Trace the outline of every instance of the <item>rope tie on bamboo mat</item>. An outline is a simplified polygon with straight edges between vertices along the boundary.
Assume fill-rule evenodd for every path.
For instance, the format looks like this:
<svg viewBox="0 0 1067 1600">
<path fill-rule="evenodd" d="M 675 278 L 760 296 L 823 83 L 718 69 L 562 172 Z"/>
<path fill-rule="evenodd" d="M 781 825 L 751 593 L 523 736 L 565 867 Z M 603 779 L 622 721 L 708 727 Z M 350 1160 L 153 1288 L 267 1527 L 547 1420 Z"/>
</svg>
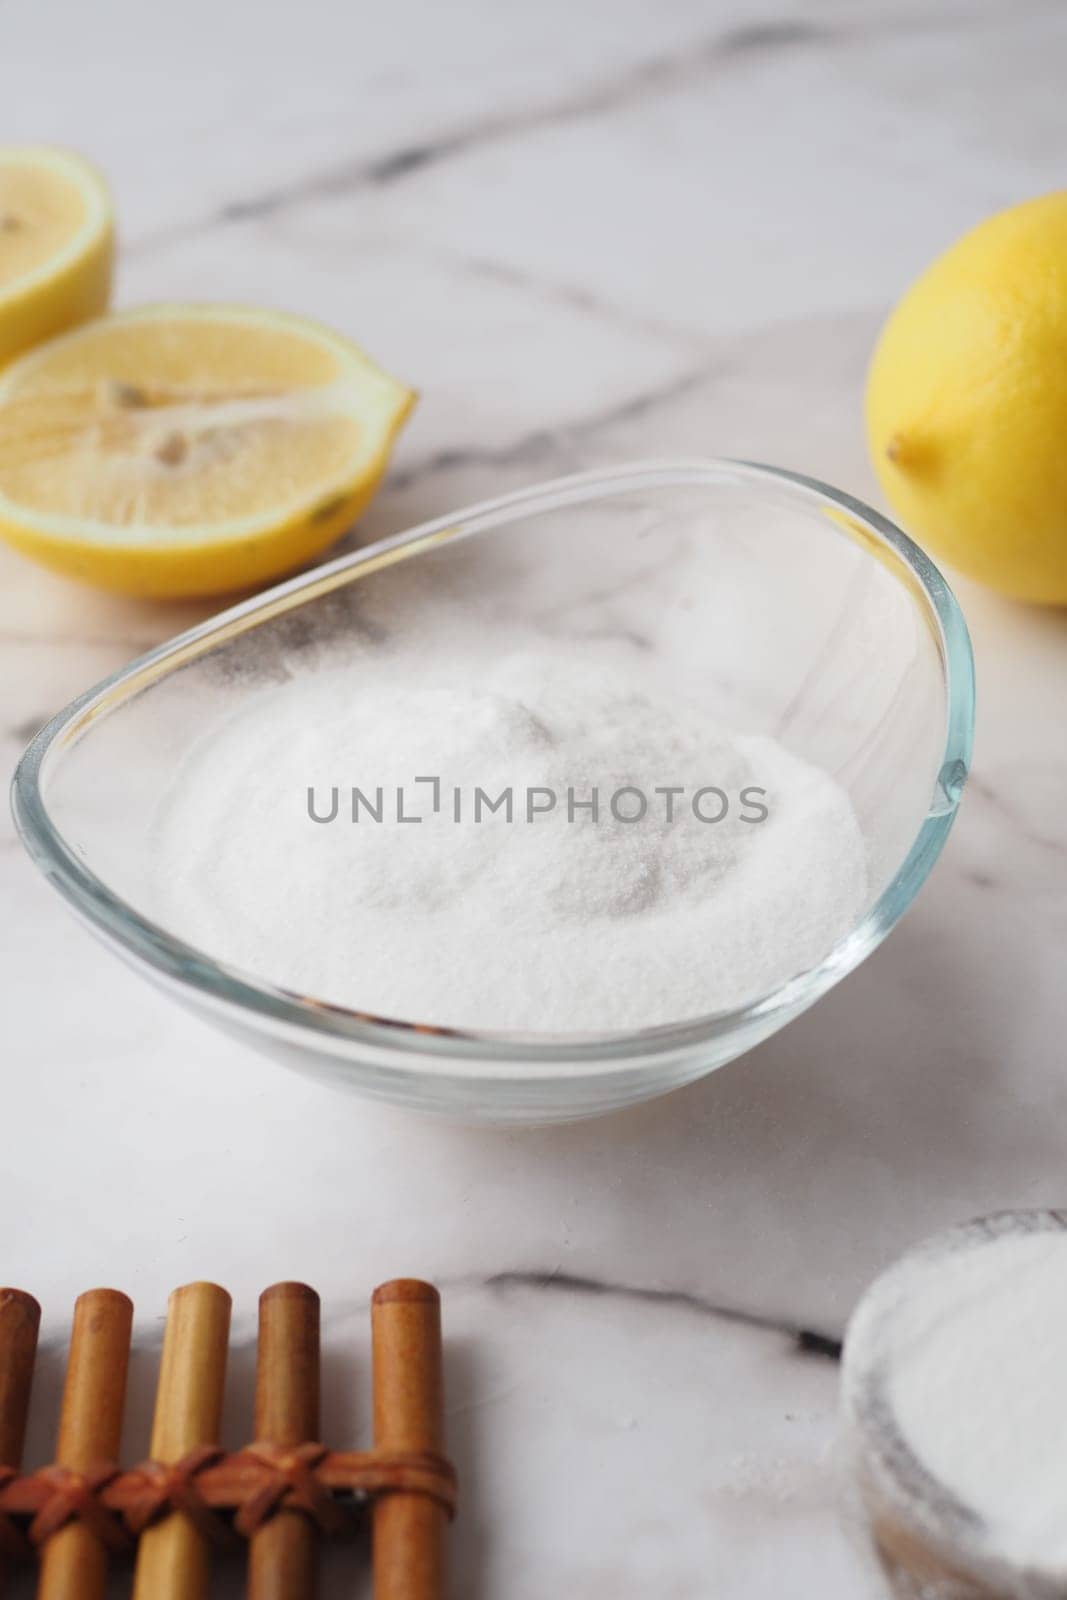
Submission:
<svg viewBox="0 0 1067 1600">
<path fill-rule="evenodd" d="M 457 1499 L 457 1479 L 455 1469 L 446 1457 L 430 1451 L 402 1451 L 378 1448 L 365 1452 L 359 1459 L 359 1466 L 354 1465 L 356 1458 L 347 1458 L 345 1474 L 345 1489 L 370 1498 L 392 1493 L 415 1493 L 432 1499 L 446 1511 L 450 1519 L 455 1515 Z"/>
<path fill-rule="evenodd" d="M 30 1544 L 38 1548 L 71 1522 L 80 1522 L 110 1551 L 119 1552 L 129 1548 L 130 1540 L 120 1519 L 103 1504 L 100 1498 L 102 1491 L 118 1477 L 121 1469 L 111 1463 L 82 1473 L 56 1465 L 42 1468 L 32 1476 L 51 1492 L 34 1516 L 27 1531 Z"/>
<path fill-rule="evenodd" d="M 456 1473 L 450 1461 L 435 1453 L 377 1449 L 355 1454 L 335 1454 L 316 1442 L 289 1449 L 258 1441 L 227 1460 L 229 1467 L 266 1467 L 272 1476 L 238 1504 L 234 1521 L 235 1531 L 246 1538 L 281 1510 L 298 1510 L 309 1516 L 325 1535 L 340 1532 L 347 1526 L 343 1508 L 334 1497 L 339 1493 L 365 1500 L 392 1493 L 412 1493 L 426 1496 L 441 1505 L 450 1518 L 454 1515 L 457 1495 Z"/>
<path fill-rule="evenodd" d="M 225 1459 L 226 1452 L 217 1446 L 205 1445 L 192 1450 L 175 1463 L 145 1462 L 136 1471 L 143 1489 L 136 1502 L 125 1510 L 125 1523 L 135 1538 L 164 1516 L 172 1512 L 184 1513 L 204 1538 L 217 1546 L 231 1548 L 236 1541 L 229 1528 L 203 1498 L 196 1481 L 199 1474 Z"/>
<path fill-rule="evenodd" d="M 15 1560 L 24 1560 L 31 1554 L 31 1548 L 25 1536 L 7 1513 L 0 1513 L 0 1555 Z M 17 1469 L 9 1466 L 0 1466 L 0 1490 L 18 1476 Z"/>
<path fill-rule="evenodd" d="M 329 1452 L 322 1444 L 308 1443 L 288 1449 L 264 1442 L 255 1442 L 230 1460 L 236 1462 L 246 1459 L 271 1469 L 272 1477 L 238 1508 L 234 1521 L 235 1532 L 247 1538 L 280 1511 L 294 1511 L 306 1515 L 324 1535 L 336 1535 L 344 1529 L 346 1520 L 342 1510 L 315 1470 Z"/>
<path fill-rule="evenodd" d="M 127 1473 L 109 1462 L 83 1474 L 56 1465 L 26 1475 L 0 1467 L 0 1554 L 25 1557 L 70 1522 L 81 1522 L 108 1550 L 123 1550 L 158 1520 L 172 1513 L 183 1513 L 208 1541 L 233 1548 L 281 1511 L 305 1514 L 325 1536 L 345 1531 L 353 1501 L 363 1504 L 391 1494 L 416 1494 L 434 1501 L 451 1517 L 456 1509 L 456 1473 L 448 1459 L 435 1453 L 378 1448 L 360 1452 L 332 1452 L 316 1442 L 288 1448 L 258 1441 L 233 1455 L 212 1444 L 195 1449 L 175 1464 L 149 1462 Z M 28 1539 L 21 1533 L 21 1518 L 29 1519 Z"/>
</svg>

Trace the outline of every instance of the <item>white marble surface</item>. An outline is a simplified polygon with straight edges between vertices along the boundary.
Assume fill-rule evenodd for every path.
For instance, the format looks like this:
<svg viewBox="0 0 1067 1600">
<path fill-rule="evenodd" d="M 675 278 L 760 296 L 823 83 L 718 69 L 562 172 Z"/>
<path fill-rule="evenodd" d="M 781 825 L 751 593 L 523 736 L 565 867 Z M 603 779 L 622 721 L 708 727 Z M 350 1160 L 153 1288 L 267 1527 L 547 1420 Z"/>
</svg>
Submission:
<svg viewBox="0 0 1067 1600">
<path fill-rule="evenodd" d="M 196 1275 L 224 1281 L 236 1300 L 230 1441 L 248 1432 L 255 1294 L 275 1277 L 305 1276 L 325 1295 L 329 1436 L 365 1435 L 368 1407 L 367 1295 L 375 1280 L 400 1272 L 431 1275 L 445 1290 L 451 1442 L 465 1483 L 454 1592 L 471 1598 L 874 1598 L 879 1585 L 838 1523 L 832 1454 L 836 1366 L 798 1347 L 797 1328 L 836 1335 L 867 1279 L 907 1242 L 949 1221 L 1002 1206 L 1064 1202 L 1067 862 L 1063 736 L 1067 619 L 1008 605 L 960 583 L 977 650 L 981 706 L 975 775 L 947 853 L 904 925 L 868 964 L 783 1035 L 689 1091 L 597 1124 L 509 1134 L 436 1127 L 347 1100 L 287 1075 L 176 1010 L 90 940 L 37 878 L 5 822 L 0 847 L 4 1086 L 0 1276 L 38 1294 L 47 1316 L 31 1453 L 47 1459 L 72 1296 L 95 1281 L 126 1287 L 139 1308 L 128 1452 L 142 1452 L 166 1291 Z M 87 149 L 113 176 L 124 238 L 119 300 L 240 297 L 313 312 L 349 331 L 424 392 L 389 483 L 358 534 L 368 539 L 498 490 L 571 468 L 651 454 L 742 453 L 808 470 L 870 496 L 858 414 L 862 367 L 883 309 L 927 258 L 983 213 L 1062 182 L 1067 11 L 1042 0 L 747 6 L 741 0 L 345 5 L 332 0 L 146 7 L 132 1 L 3 0 L 0 89 L 6 138 L 62 140 Z M 0 554 L 0 672 L 4 761 L 72 694 L 198 613 L 97 597 Z M 350 1554 L 331 1564 L 332 1593 L 351 1593 Z"/>
</svg>

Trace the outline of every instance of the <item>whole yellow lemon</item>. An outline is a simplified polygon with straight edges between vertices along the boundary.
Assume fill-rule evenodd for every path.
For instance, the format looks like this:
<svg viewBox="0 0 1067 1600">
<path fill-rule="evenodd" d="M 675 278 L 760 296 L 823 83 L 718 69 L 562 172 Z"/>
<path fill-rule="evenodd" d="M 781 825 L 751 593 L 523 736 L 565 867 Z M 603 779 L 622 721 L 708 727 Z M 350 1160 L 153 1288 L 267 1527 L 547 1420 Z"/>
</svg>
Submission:
<svg viewBox="0 0 1067 1600">
<path fill-rule="evenodd" d="M 1066 189 L 1019 205 L 982 222 L 938 259 L 905 295 L 884 326 L 869 369 L 866 403 L 869 445 L 884 492 L 906 527 L 937 557 L 998 591 L 1028 601 L 1067 604 L 1067 193 Z"/>
</svg>

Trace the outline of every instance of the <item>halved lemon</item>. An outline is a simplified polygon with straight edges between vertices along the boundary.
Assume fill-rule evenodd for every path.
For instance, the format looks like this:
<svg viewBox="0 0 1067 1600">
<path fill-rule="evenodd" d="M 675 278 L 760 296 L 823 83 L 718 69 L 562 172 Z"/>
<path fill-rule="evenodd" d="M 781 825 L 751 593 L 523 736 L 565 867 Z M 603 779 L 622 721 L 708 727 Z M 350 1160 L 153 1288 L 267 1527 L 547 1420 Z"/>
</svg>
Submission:
<svg viewBox="0 0 1067 1600">
<path fill-rule="evenodd" d="M 113 215 L 110 194 L 101 176 L 82 158 L 66 151 L 41 147 L 0 147 L 0 366 L 28 348 L 106 310 L 110 294 L 114 237 Z"/>
<path fill-rule="evenodd" d="M 413 393 L 374 365 L 358 347 L 316 323 L 272 311 L 227 306 L 163 305 L 102 318 L 29 353 L 0 374 L 0 535 L 45 566 L 102 587 L 140 595 L 195 596 L 243 589 L 291 570 L 330 544 L 358 516 L 384 473 L 393 439 L 415 401 Z"/>
</svg>

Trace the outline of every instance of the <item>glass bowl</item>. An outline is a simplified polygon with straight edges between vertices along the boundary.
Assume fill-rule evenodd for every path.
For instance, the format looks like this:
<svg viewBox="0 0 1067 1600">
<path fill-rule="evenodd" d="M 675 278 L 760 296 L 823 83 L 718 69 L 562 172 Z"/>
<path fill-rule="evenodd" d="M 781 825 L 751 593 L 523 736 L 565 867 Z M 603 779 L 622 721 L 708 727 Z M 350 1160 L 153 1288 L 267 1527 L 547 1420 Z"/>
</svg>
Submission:
<svg viewBox="0 0 1067 1600">
<path fill-rule="evenodd" d="M 35 863 L 91 929 L 148 978 L 216 1024 L 301 1071 L 381 1100 L 471 1121 L 517 1123 L 575 1119 L 633 1103 L 695 1079 L 753 1047 L 807 1008 L 875 948 L 909 906 L 947 838 L 967 775 L 973 722 L 973 666 L 965 622 L 941 574 L 891 522 L 844 494 L 797 474 L 743 462 L 646 463 L 576 476 L 496 499 L 338 559 L 236 606 L 151 652 L 81 696 L 37 734 L 17 767 L 12 794 L 17 825 Z M 204 730 L 278 684 L 312 671 L 331 641 L 358 636 L 361 649 L 416 655 L 429 680 L 434 674 L 432 612 L 473 598 L 479 616 L 580 641 L 619 635 L 653 653 L 660 686 L 705 701 L 719 723 L 777 737 L 798 755 L 830 771 L 848 791 L 866 841 L 871 894 L 856 925 L 821 961 L 744 1007 L 635 1032 L 559 1035 L 448 1030 L 343 1009 L 263 981 L 185 943 L 152 918 L 152 815 L 161 795 Z"/>
</svg>

